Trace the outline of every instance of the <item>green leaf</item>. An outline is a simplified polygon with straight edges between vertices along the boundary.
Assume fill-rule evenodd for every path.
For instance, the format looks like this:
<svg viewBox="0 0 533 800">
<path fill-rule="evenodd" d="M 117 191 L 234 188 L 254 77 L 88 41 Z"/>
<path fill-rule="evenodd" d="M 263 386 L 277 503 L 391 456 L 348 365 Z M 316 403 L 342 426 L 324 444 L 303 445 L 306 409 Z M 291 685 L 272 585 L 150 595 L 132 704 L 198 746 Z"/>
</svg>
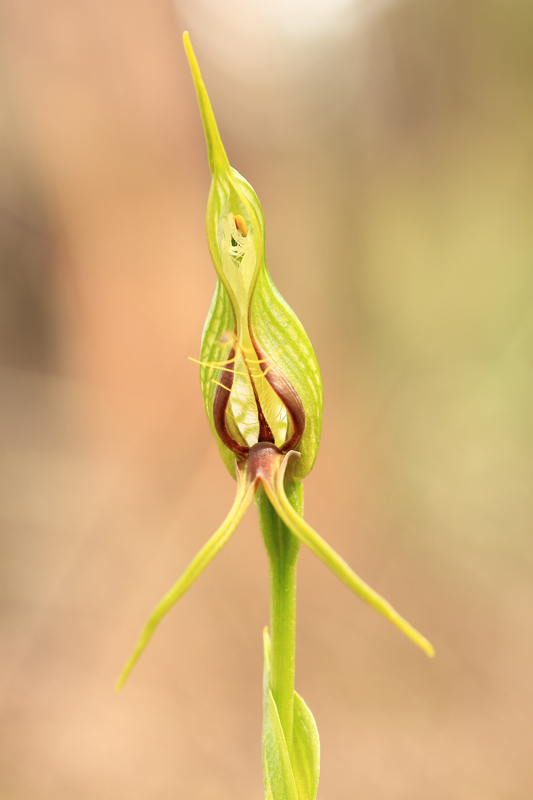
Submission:
<svg viewBox="0 0 533 800">
<path fill-rule="evenodd" d="M 307 800 L 306 796 L 300 796 L 298 791 L 287 745 L 281 724 L 276 704 L 270 688 L 270 641 L 266 627 L 264 633 L 264 666 L 263 689 L 263 729 L 262 744 L 265 800 Z"/>
<path fill-rule="evenodd" d="M 320 769 L 320 745 L 317 727 L 313 715 L 302 698 L 295 691 L 294 696 L 294 712 L 292 758 L 292 765 L 300 800 L 315 800 L 318 788 Z"/>
<path fill-rule="evenodd" d="M 315 721 L 309 709 L 301 697 L 294 691 L 293 741 L 290 752 L 284 735 L 276 705 L 270 686 L 270 640 L 268 631 L 265 627 L 263 636 L 264 642 L 264 672 L 263 683 L 264 705 L 263 742 L 263 764 L 266 800 L 315 800 L 318 788 L 320 748 L 318 732 Z"/>
<path fill-rule="evenodd" d="M 268 696 L 264 710 L 263 733 L 262 743 L 263 749 L 263 766 L 265 795 L 268 800 L 307 800 L 306 796 L 299 794 L 295 779 L 287 746 L 272 692 L 268 689 Z"/>
</svg>

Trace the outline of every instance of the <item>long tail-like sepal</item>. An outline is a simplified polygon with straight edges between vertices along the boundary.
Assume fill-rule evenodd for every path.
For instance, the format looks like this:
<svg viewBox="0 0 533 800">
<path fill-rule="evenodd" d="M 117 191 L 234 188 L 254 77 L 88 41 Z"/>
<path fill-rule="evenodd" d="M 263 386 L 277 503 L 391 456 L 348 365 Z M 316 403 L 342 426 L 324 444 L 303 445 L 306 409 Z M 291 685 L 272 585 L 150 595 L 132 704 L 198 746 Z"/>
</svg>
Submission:
<svg viewBox="0 0 533 800">
<path fill-rule="evenodd" d="M 290 504 L 285 493 L 284 484 L 284 479 L 287 466 L 290 460 L 298 455 L 293 451 L 286 456 L 271 482 L 264 484 L 268 496 L 277 513 L 290 530 L 296 536 L 319 558 L 357 595 L 370 606 L 380 613 L 397 627 L 430 657 L 435 655 L 434 649 L 430 642 L 402 617 L 396 611 L 391 605 L 360 578 L 354 572 L 350 567 L 320 535 L 309 526 Z"/>
<path fill-rule="evenodd" d="M 227 542 L 238 526 L 251 502 L 254 492 L 254 487 L 245 476 L 245 472 L 237 469 L 238 481 L 237 494 L 233 505 L 228 515 L 220 527 L 197 554 L 175 584 L 155 607 L 144 628 L 136 646 L 119 679 L 116 689 L 120 690 L 124 685 L 130 673 L 152 637 L 156 629 L 164 617 L 192 585 L 215 556 Z"/>
</svg>

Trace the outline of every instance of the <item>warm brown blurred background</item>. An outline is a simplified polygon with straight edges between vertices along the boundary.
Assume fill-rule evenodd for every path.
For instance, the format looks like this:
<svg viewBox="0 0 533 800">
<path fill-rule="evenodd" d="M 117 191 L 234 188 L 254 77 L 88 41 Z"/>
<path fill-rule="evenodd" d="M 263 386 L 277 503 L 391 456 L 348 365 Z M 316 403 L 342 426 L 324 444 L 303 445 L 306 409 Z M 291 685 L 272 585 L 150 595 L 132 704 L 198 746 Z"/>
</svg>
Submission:
<svg viewBox="0 0 533 800">
<path fill-rule="evenodd" d="M 231 162 L 256 188 L 267 218 L 267 256 L 273 278 L 306 327 L 321 363 L 326 393 L 321 457 L 306 484 L 306 516 L 356 568 L 434 642 L 439 657 L 432 663 L 388 624 L 354 598 L 307 551 L 301 555 L 296 686 L 314 711 L 322 738 L 321 800 L 530 800 L 533 796 L 533 586 L 532 582 L 533 460 L 533 4 L 525 0 L 454 0 L 379 2 L 375 0 L 180 0 L 0 0 L 0 353 L 1 542 L 0 800 L 261 800 L 261 630 L 268 618 L 267 568 L 253 509 L 235 537 L 161 628 L 121 696 L 112 687 L 147 613 L 226 514 L 234 487 L 218 456 L 204 416 L 194 357 L 215 281 L 205 242 L 204 219 L 209 179 L 199 114 L 181 42 L 183 29 L 191 33 Z"/>
</svg>

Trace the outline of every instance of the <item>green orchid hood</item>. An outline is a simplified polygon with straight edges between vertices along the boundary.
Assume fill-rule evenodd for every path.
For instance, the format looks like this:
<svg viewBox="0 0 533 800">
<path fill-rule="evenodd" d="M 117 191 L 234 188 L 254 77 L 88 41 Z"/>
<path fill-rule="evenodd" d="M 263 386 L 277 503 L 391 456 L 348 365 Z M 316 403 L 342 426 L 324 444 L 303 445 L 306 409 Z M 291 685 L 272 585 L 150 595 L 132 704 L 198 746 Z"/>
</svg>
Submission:
<svg viewBox="0 0 533 800">
<path fill-rule="evenodd" d="M 265 224 L 261 205 L 252 187 L 229 163 L 189 37 L 186 33 L 184 41 L 197 93 L 204 129 L 212 179 L 207 208 L 207 236 L 210 254 L 218 276 L 217 285 L 204 329 L 201 348 L 201 385 L 206 411 L 222 457 L 230 473 L 235 477 L 235 458 L 244 459 L 254 443 L 265 440 L 274 443 L 283 453 L 293 449 L 301 454 L 294 474 L 301 479 L 311 470 L 317 455 L 320 437 L 323 396 L 320 372 L 312 346 L 300 321 L 276 289 L 268 272 L 265 259 Z"/>
</svg>

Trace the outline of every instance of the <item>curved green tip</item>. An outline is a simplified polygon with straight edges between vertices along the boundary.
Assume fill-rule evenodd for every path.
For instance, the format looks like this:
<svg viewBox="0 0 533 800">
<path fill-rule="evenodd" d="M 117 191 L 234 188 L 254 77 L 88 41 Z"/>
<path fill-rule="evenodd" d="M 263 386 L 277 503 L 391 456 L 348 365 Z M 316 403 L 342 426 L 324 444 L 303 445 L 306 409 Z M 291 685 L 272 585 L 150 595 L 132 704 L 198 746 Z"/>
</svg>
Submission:
<svg viewBox="0 0 533 800">
<path fill-rule="evenodd" d="M 436 654 L 435 650 L 432 644 L 426 640 L 427 644 L 427 646 L 425 649 L 425 651 L 429 658 L 434 658 Z"/>
<path fill-rule="evenodd" d="M 183 35 L 183 40 L 196 91 L 203 124 L 207 146 L 209 166 L 212 173 L 219 169 L 229 170 L 230 165 L 222 143 L 209 98 L 204 84 L 196 57 L 187 30 Z"/>
<path fill-rule="evenodd" d="M 417 630 L 398 615 L 396 618 L 388 617 L 392 622 L 419 647 L 420 647 L 429 658 L 435 658 L 435 650 L 432 644 L 421 634 Z"/>
</svg>

